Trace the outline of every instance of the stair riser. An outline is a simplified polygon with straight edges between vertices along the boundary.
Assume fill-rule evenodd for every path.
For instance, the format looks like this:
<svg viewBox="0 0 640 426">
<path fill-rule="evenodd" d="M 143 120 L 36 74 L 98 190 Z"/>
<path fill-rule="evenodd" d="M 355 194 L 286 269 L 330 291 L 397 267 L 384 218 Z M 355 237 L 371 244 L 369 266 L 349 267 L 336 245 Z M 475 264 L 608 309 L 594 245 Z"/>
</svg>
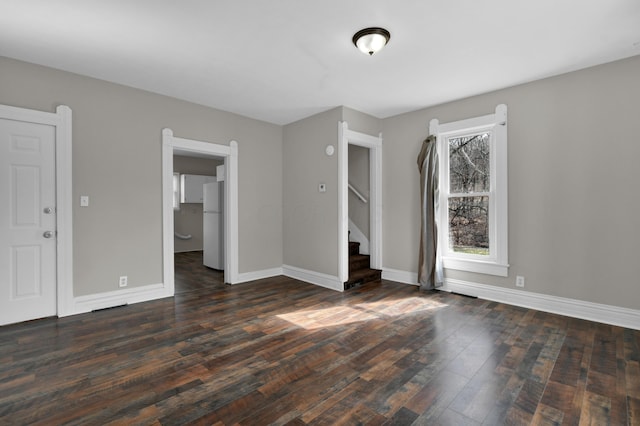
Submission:
<svg viewBox="0 0 640 426">
<path fill-rule="evenodd" d="M 349 242 L 349 280 L 343 284 L 345 290 L 367 283 L 381 280 L 381 271 L 370 269 L 370 256 L 366 255 L 359 255 L 359 249 L 360 243 L 354 242 Z"/>
<path fill-rule="evenodd" d="M 361 260 L 350 262 L 349 267 L 349 272 L 352 273 L 358 270 L 363 269 L 369 269 L 370 267 L 370 263 L 368 259 L 365 259 Z"/>
<path fill-rule="evenodd" d="M 366 283 L 375 281 L 379 281 L 381 278 L 381 270 L 374 270 L 372 269 L 367 271 L 359 271 L 355 274 L 351 274 L 347 284 L 360 283 Z"/>
<path fill-rule="evenodd" d="M 359 254 L 359 249 L 360 243 L 356 242 L 349 242 L 349 255 L 355 255 Z"/>
<path fill-rule="evenodd" d="M 372 273 L 369 275 L 363 278 L 363 282 L 365 283 L 374 281 L 378 281 L 381 279 L 381 275 L 380 272 L 375 272 L 377 273 Z"/>
<path fill-rule="evenodd" d="M 344 285 L 344 290 L 348 290 L 352 288 L 372 282 L 379 282 L 381 279 L 381 275 L 378 270 L 377 274 L 372 273 L 372 274 L 358 279 L 353 281 L 347 281 Z"/>
</svg>

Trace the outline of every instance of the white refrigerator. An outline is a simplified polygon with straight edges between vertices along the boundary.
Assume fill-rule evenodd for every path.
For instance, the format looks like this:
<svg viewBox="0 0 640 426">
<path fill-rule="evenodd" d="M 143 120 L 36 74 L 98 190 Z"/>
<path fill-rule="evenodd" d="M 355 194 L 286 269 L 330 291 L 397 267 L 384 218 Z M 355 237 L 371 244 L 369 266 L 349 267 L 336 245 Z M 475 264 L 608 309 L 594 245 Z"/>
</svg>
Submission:
<svg viewBox="0 0 640 426">
<path fill-rule="evenodd" d="M 224 270 L 224 250 L 224 182 L 212 182 L 203 185 L 203 246 L 204 250 L 203 257 L 203 264 L 208 267 L 219 270 Z"/>
</svg>

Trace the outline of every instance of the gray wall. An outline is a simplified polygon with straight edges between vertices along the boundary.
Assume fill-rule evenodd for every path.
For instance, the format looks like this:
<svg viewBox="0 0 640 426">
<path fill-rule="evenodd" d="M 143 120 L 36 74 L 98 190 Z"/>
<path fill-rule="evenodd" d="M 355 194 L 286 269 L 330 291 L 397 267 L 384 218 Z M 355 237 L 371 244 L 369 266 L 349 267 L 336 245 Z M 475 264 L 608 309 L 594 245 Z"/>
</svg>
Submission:
<svg viewBox="0 0 640 426">
<path fill-rule="evenodd" d="M 380 120 L 370 115 L 345 107 L 338 107 L 284 126 L 283 135 L 283 147 L 284 239 L 284 264 L 333 276 L 338 275 L 338 195 L 337 191 L 338 159 L 338 152 L 330 157 L 325 154 L 326 145 L 332 145 L 337 149 L 338 139 L 338 122 L 347 121 L 349 129 L 376 136 L 380 133 Z M 327 193 L 318 193 L 318 185 L 322 182 L 327 184 Z"/>
<path fill-rule="evenodd" d="M 76 296 L 116 290 L 119 275 L 129 275 L 130 286 L 154 284 L 162 281 L 161 224 L 161 128 L 170 127 L 177 136 L 226 144 L 232 139 L 239 141 L 239 227 L 240 273 L 290 265 L 335 276 L 337 272 L 337 155 L 328 158 L 324 152 L 326 144 L 337 145 L 337 122 L 347 119 L 351 129 L 374 135 L 383 131 L 383 266 L 416 273 L 419 224 L 417 154 L 432 117 L 443 123 L 492 112 L 498 103 L 507 103 L 509 110 L 509 245 L 510 277 L 504 278 L 446 270 L 447 277 L 514 289 L 515 275 L 525 275 L 527 291 L 639 309 L 640 293 L 637 287 L 640 265 L 635 256 L 640 235 L 636 220 L 640 205 L 637 193 L 640 122 L 640 56 L 382 120 L 342 107 L 282 127 L 134 89 L 1 57 L 0 103 L 52 112 L 59 103 L 73 108 L 73 196 L 90 195 L 90 208 L 74 207 L 74 292 Z M 316 189 L 319 182 L 327 183 L 327 192 L 321 195 Z"/>
<path fill-rule="evenodd" d="M 515 275 L 525 275 L 527 291 L 636 309 L 640 309 L 640 263 L 637 259 L 640 230 L 637 221 L 640 205 L 637 184 L 640 179 L 640 144 L 638 140 L 640 133 L 640 56 L 413 112 L 382 120 L 384 167 L 384 267 L 417 273 L 419 226 L 418 172 L 415 160 L 421 143 L 427 135 L 429 120 L 437 117 L 441 123 L 492 113 L 499 102 L 508 104 L 509 204 L 509 277 L 505 278 L 446 270 L 447 277 L 515 289 Z"/>
<path fill-rule="evenodd" d="M 350 183 L 368 200 L 370 200 L 369 149 L 364 147 L 350 144 L 348 147 L 348 178 Z M 348 198 L 349 219 L 354 223 L 367 238 L 369 238 L 370 228 L 370 202 L 365 203 L 358 198 L 352 191 L 348 191 Z"/>
<path fill-rule="evenodd" d="M 343 107 L 342 112 L 342 119 L 348 123 L 348 128 L 351 130 L 367 134 L 373 136 L 378 136 L 381 131 L 381 120 L 375 117 L 358 111 L 347 107 Z"/>
<path fill-rule="evenodd" d="M 284 264 L 330 275 L 336 276 L 338 267 L 337 243 L 338 239 L 338 196 L 337 191 L 338 157 L 337 153 L 330 157 L 325 154 L 326 145 L 337 147 L 338 124 L 342 119 L 343 108 L 339 107 L 285 126 L 283 131 L 284 139 L 283 160 L 284 228 Z M 325 183 L 327 189 L 325 193 L 318 192 L 318 183 Z"/>
<path fill-rule="evenodd" d="M 174 252 L 200 251 L 203 250 L 203 204 L 199 203 L 181 203 L 180 210 L 174 212 L 174 227 L 175 231 L 183 235 L 192 235 L 192 239 L 184 240 L 174 237 Z M 173 160 L 174 173 L 215 176 L 216 174 L 216 166 L 223 164 L 225 160 L 221 159 L 198 158 L 174 155 Z"/>
<path fill-rule="evenodd" d="M 0 57 L 1 82 L 0 87 L 0 102 L 8 105 L 54 112 L 56 105 L 65 104 L 73 110 L 73 200 L 88 194 L 91 198 L 90 208 L 80 208 L 75 202 L 73 212 L 74 250 L 74 296 L 117 290 L 119 275 L 128 275 L 130 287 L 162 283 L 161 130 L 170 127 L 176 136 L 225 144 L 234 138 L 239 146 L 239 272 L 249 272 L 282 266 L 282 127 L 159 95 L 74 74 Z"/>
</svg>

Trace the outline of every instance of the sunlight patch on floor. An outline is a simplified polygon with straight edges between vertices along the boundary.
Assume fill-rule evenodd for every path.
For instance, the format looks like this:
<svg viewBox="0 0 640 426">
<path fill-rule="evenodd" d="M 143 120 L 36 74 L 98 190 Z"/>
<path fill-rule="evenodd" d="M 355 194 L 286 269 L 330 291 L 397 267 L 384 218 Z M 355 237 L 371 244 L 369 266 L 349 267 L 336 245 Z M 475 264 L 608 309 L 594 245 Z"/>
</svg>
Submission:
<svg viewBox="0 0 640 426">
<path fill-rule="evenodd" d="M 409 315 L 414 313 L 437 309 L 448 305 L 424 298 L 416 297 L 405 298 L 392 300 L 383 300 L 374 302 L 357 304 L 352 306 L 338 306 L 327 308 L 312 310 L 301 310 L 279 315 L 277 317 L 301 327 L 309 330 L 342 325 L 378 319 L 382 319 L 386 317 L 395 317 L 403 315 Z"/>
</svg>

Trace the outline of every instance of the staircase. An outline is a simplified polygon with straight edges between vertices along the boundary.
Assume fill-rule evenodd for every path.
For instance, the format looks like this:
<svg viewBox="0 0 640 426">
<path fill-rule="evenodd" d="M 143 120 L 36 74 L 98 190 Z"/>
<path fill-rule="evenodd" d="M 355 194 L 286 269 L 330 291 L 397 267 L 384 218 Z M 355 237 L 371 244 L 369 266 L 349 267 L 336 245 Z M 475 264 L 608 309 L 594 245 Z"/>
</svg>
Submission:
<svg viewBox="0 0 640 426">
<path fill-rule="evenodd" d="M 360 285 L 371 282 L 379 282 L 381 278 L 381 272 L 382 271 L 370 268 L 370 256 L 361 254 L 359 252 L 360 242 L 349 242 L 349 277 L 348 281 L 344 283 L 344 291 Z"/>
</svg>

